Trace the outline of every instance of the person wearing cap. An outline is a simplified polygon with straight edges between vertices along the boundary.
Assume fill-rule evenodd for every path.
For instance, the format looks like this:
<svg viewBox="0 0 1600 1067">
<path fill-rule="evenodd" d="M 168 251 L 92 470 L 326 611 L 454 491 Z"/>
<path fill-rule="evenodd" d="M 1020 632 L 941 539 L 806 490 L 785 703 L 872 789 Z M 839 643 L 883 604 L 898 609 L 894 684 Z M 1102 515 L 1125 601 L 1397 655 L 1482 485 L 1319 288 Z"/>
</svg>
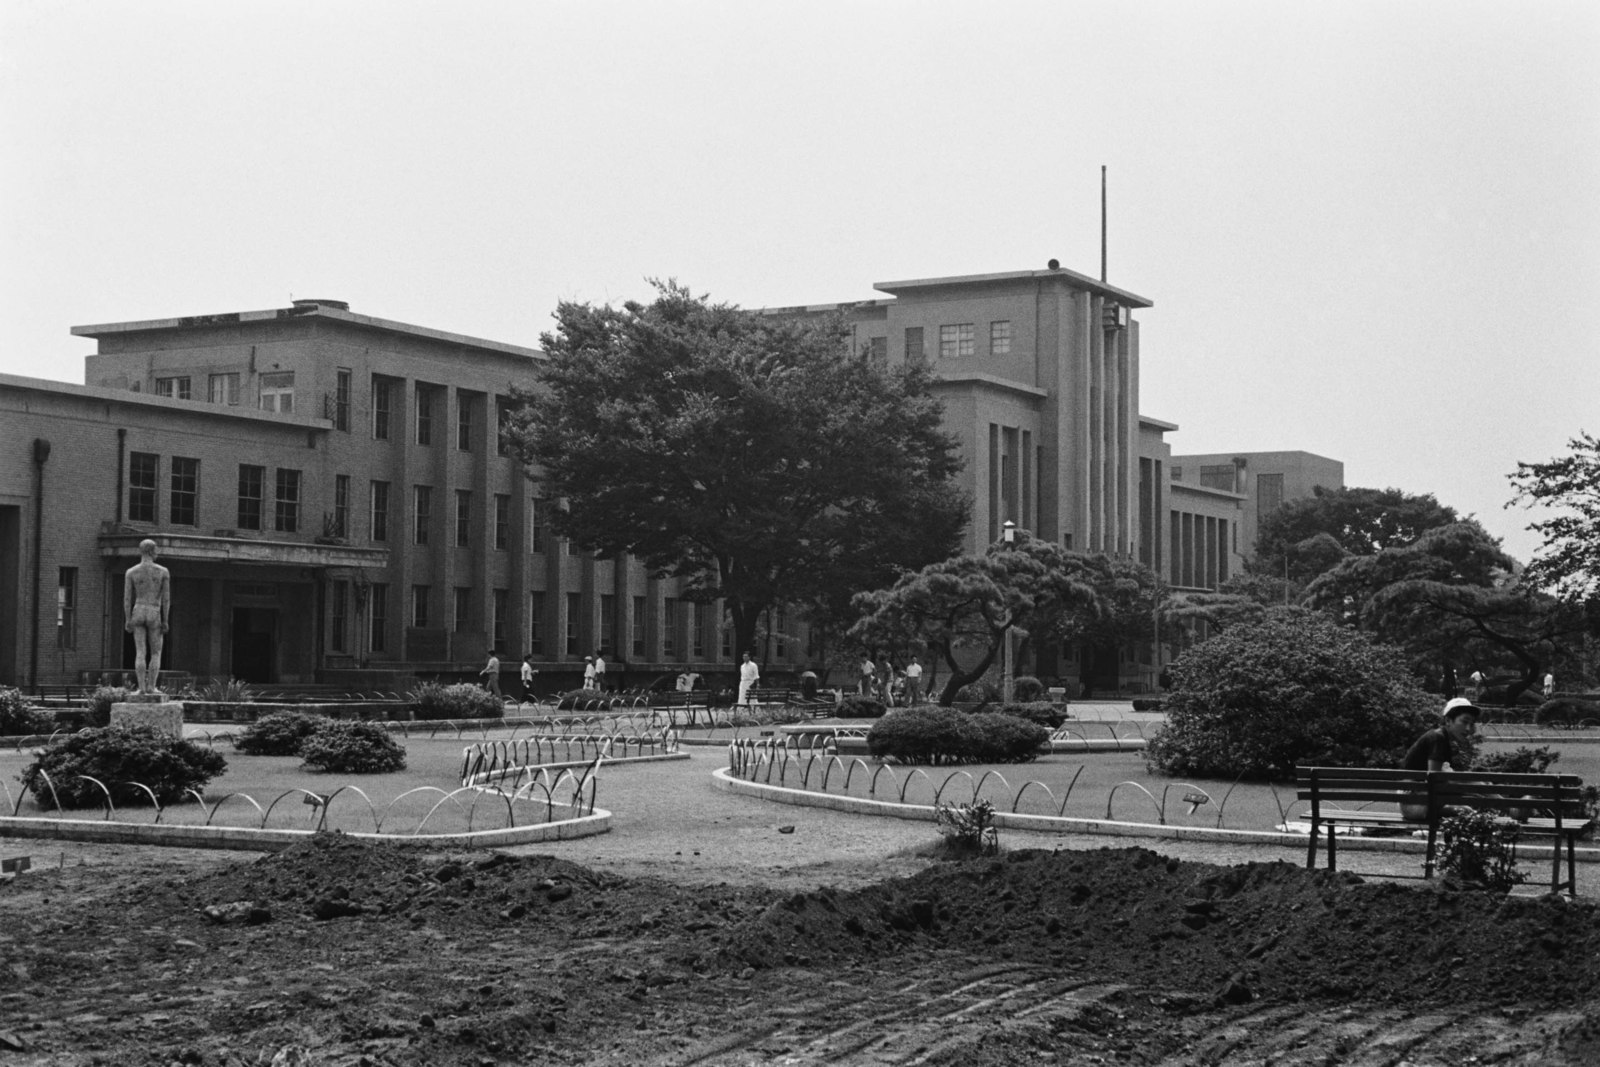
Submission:
<svg viewBox="0 0 1600 1067">
<path fill-rule="evenodd" d="M 1410 747 L 1402 763 L 1402 770 L 1433 772 L 1452 769 L 1458 759 L 1464 759 L 1481 710 L 1466 698 L 1453 698 L 1443 707 L 1443 725 L 1424 732 Z M 1408 820 L 1425 821 L 1429 818 L 1426 804 L 1401 804 L 1402 815 Z"/>
</svg>

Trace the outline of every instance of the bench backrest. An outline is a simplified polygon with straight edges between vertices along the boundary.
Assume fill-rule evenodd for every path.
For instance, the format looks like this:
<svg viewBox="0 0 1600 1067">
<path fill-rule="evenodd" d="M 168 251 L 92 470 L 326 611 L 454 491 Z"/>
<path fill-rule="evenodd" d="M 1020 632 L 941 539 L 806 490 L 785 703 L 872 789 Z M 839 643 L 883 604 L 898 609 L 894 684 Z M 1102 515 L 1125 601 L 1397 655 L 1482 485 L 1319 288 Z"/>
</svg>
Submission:
<svg viewBox="0 0 1600 1067">
<path fill-rule="evenodd" d="M 1506 811 L 1536 808 L 1566 817 L 1582 816 L 1584 808 L 1581 798 L 1582 779 L 1574 775 L 1439 771 L 1435 772 L 1366 768 L 1299 767 L 1297 771 L 1298 799 L 1305 801 L 1416 803 L 1468 806 L 1482 810 Z"/>
</svg>

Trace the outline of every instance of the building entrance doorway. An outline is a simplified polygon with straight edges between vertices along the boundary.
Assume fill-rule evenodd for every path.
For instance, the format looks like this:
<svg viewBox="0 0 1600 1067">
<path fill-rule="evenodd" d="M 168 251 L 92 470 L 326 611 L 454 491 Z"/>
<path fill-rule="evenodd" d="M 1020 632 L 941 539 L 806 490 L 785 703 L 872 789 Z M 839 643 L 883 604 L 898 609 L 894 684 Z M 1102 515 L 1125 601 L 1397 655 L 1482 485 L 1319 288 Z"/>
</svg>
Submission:
<svg viewBox="0 0 1600 1067">
<path fill-rule="evenodd" d="M 278 613 L 277 609 L 234 607 L 232 613 L 231 638 L 231 673 L 234 678 L 253 683 L 270 683 L 277 680 L 276 662 Z"/>
</svg>

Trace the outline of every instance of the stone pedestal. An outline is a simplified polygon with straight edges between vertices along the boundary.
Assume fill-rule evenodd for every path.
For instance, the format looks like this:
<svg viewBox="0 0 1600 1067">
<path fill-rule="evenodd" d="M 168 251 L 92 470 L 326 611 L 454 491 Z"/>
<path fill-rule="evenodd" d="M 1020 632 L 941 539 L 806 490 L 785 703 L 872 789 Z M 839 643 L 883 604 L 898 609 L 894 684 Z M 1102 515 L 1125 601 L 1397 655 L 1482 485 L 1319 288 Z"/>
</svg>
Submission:
<svg viewBox="0 0 1600 1067">
<path fill-rule="evenodd" d="M 110 721 L 111 726 L 136 725 L 147 725 L 174 738 L 182 739 L 184 722 L 182 702 L 168 701 L 158 695 L 146 695 L 141 699 L 111 704 Z"/>
</svg>

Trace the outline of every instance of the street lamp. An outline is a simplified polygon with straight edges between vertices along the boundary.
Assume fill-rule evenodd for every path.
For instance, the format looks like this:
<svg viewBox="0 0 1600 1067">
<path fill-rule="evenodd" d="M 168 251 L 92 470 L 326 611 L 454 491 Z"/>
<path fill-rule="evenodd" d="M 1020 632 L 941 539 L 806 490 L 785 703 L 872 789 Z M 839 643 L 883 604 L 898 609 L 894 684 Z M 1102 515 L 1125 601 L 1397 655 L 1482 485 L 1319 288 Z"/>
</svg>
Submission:
<svg viewBox="0 0 1600 1067">
<path fill-rule="evenodd" d="M 1005 631 L 1002 655 L 1002 698 L 1004 703 L 1008 704 L 1012 702 L 1014 697 L 1014 661 L 1015 653 L 1013 643 L 1015 628 L 1013 619 Z M 1008 519 L 1002 525 L 1002 542 L 1009 547 L 1014 545 L 1017 527 L 1015 522 Z"/>
</svg>

